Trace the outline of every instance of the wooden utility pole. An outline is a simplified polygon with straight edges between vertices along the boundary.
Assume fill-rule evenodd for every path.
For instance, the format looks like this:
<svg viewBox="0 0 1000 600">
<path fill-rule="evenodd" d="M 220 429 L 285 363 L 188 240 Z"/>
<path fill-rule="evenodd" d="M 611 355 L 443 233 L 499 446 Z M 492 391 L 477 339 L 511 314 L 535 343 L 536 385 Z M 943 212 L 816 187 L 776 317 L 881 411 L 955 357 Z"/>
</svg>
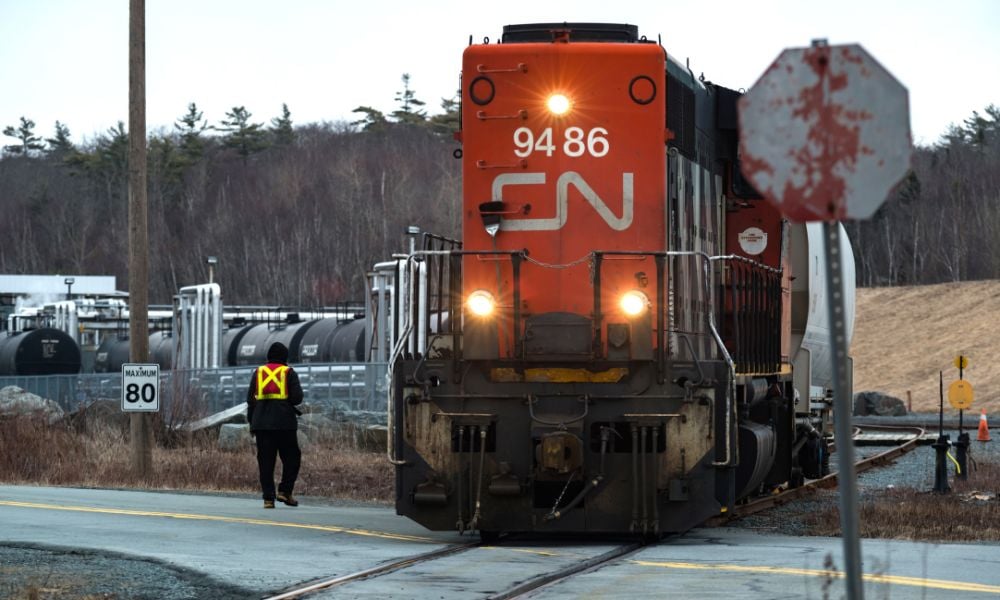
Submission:
<svg viewBox="0 0 1000 600">
<path fill-rule="evenodd" d="M 130 358 L 133 363 L 148 363 L 149 345 L 148 318 L 148 279 L 147 168 L 145 98 L 145 0 L 130 0 L 129 73 L 129 180 L 128 185 L 129 211 L 128 215 L 129 253 L 128 275 L 129 283 L 129 310 Z M 147 479 L 152 476 L 152 432 L 150 413 L 141 412 L 130 414 L 133 472 L 138 478 Z"/>
</svg>

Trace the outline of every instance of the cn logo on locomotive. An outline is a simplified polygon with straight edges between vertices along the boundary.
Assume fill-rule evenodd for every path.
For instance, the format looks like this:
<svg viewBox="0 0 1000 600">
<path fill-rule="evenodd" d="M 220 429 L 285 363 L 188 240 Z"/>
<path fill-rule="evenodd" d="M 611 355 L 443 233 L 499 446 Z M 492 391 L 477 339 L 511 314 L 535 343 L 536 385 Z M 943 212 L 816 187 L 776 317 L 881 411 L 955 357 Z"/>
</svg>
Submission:
<svg viewBox="0 0 1000 600">
<path fill-rule="evenodd" d="M 560 175 L 556 184 L 556 213 L 554 217 L 536 218 L 502 219 L 500 229 L 510 231 L 552 231 L 561 229 L 566 223 L 568 214 L 568 193 L 570 185 L 574 186 L 605 222 L 615 231 L 624 231 L 632 225 L 634 197 L 633 173 L 622 173 L 622 208 L 620 218 L 614 212 L 577 172 L 567 171 Z M 503 187 L 517 185 L 540 185 L 546 183 L 546 172 L 536 173 L 507 173 L 498 175 L 492 182 L 492 201 L 503 202 Z"/>
</svg>

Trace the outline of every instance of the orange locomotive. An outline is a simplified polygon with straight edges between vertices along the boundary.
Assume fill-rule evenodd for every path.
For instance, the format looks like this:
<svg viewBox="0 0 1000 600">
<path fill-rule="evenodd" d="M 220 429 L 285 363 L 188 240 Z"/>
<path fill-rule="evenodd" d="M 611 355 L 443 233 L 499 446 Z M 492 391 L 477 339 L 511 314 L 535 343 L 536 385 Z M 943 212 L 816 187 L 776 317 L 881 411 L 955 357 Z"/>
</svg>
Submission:
<svg viewBox="0 0 1000 600">
<path fill-rule="evenodd" d="M 391 367 L 389 458 L 397 465 L 397 511 L 432 529 L 479 530 L 486 537 L 502 531 L 659 533 L 684 530 L 726 510 L 741 498 L 822 473 L 825 447 L 821 419 L 809 415 L 810 401 L 797 403 L 790 358 L 792 289 L 788 263 L 794 235 L 742 180 L 737 165 L 736 92 L 698 79 L 630 25 L 539 24 L 506 26 L 500 43 L 471 44 L 464 53 L 462 83 L 463 234 L 450 249 L 414 252 L 408 260 L 410 280 Z M 812 396 L 809 381 L 799 385 L 803 399 Z"/>
</svg>

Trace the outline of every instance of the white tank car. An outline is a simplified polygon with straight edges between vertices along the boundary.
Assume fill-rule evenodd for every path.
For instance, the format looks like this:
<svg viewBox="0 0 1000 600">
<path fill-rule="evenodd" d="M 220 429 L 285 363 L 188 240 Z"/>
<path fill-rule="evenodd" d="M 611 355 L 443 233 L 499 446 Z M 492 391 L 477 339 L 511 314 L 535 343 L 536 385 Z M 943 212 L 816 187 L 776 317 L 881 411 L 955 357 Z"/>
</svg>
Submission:
<svg viewBox="0 0 1000 600">
<path fill-rule="evenodd" d="M 800 398 L 808 397 L 814 401 L 827 396 L 833 382 L 832 357 L 828 308 L 829 297 L 826 279 L 826 260 L 823 244 L 823 225 L 819 222 L 791 225 L 791 263 L 793 278 L 791 285 L 791 335 L 790 358 L 793 364 L 795 388 Z M 855 314 L 855 263 L 851 245 L 843 226 L 839 224 L 843 274 L 847 343 L 849 348 L 853 334 Z M 853 389 L 853 362 L 848 365 L 850 380 Z M 798 401 L 798 412 L 806 412 L 808 408 Z"/>
</svg>

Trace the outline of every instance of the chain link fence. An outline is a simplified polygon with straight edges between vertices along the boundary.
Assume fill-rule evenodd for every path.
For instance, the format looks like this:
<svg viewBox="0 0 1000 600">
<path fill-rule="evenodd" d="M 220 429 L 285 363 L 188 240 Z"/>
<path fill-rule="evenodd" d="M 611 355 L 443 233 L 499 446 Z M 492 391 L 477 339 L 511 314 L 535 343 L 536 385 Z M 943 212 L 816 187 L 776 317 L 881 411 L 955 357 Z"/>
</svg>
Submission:
<svg viewBox="0 0 1000 600">
<path fill-rule="evenodd" d="M 339 410 L 385 412 L 387 404 L 386 363 L 293 364 L 305 393 L 305 403 L 323 408 Z M 211 415 L 245 402 L 253 367 L 161 371 L 159 389 L 160 412 L 170 421 L 174 415 Z M 100 398 L 121 402 L 121 373 L 89 373 L 87 374 L 36 376 L 0 376 L 0 387 L 17 386 L 31 393 L 57 402 L 65 412 L 75 412 Z"/>
</svg>

